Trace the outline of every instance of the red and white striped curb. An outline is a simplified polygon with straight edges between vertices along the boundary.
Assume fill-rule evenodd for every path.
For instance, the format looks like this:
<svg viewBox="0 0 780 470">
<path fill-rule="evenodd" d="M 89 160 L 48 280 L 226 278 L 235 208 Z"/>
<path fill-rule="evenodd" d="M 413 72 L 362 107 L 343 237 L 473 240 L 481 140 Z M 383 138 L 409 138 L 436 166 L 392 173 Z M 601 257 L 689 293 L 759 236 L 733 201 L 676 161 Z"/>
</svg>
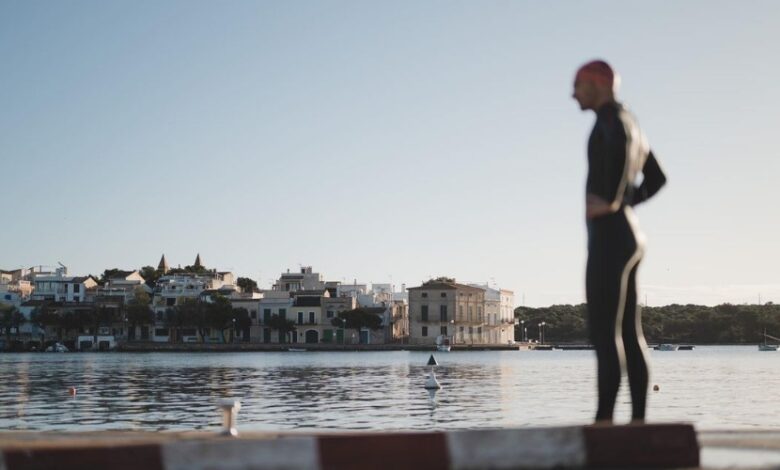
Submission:
<svg viewBox="0 0 780 470">
<path fill-rule="evenodd" d="M 541 428 L 461 431 L 438 433 L 370 433 L 308 436 L 302 435 L 288 435 L 271 438 L 208 438 L 186 439 L 150 444 L 117 443 L 88 445 L 15 447 L 3 449 L 0 455 L 0 470 L 75 469 L 209 470 L 290 469 L 295 470 L 366 469 L 503 469 L 526 468 L 647 467 L 662 468 L 697 467 L 699 463 L 699 447 L 694 429 L 691 425 L 670 424 L 664 425 Z"/>
</svg>

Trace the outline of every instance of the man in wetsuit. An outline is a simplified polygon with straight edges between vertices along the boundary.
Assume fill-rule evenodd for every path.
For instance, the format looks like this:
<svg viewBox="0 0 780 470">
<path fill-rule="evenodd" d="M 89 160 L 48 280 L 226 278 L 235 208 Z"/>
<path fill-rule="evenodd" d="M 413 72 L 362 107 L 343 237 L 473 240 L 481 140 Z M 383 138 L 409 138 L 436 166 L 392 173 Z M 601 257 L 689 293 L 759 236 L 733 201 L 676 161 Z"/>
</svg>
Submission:
<svg viewBox="0 0 780 470">
<path fill-rule="evenodd" d="M 615 97 L 618 79 L 612 68 L 604 61 L 592 61 L 582 66 L 576 73 L 573 96 L 583 110 L 592 110 L 596 115 L 596 121 L 588 143 L 588 173 L 586 187 L 586 220 L 588 235 L 588 256 L 586 272 L 586 289 L 589 333 L 598 358 L 598 397 L 597 423 L 611 423 L 623 367 L 627 367 L 632 403 L 632 422 L 644 421 L 648 383 L 648 368 L 645 352 L 647 347 L 642 331 L 640 310 L 637 305 L 636 272 L 644 251 L 644 236 L 640 231 L 633 207 L 653 196 L 665 184 L 666 179 L 634 117 Z M 635 182 L 641 172 L 643 181 L 636 187 Z"/>
</svg>

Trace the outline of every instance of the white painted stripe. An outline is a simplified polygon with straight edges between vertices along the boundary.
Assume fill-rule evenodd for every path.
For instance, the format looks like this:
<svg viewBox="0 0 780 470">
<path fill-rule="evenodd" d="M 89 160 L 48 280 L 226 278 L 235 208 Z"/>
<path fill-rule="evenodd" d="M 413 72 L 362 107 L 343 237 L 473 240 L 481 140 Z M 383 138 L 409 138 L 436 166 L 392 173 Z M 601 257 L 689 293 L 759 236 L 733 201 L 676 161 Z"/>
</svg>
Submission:
<svg viewBox="0 0 780 470">
<path fill-rule="evenodd" d="M 556 428 L 513 429 L 462 431 L 448 432 L 446 436 L 452 470 L 481 469 L 488 467 L 492 469 L 579 467 L 586 465 L 586 451 L 582 427 L 562 427 Z"/>
<path fill-rule="evenodd" d="M 184 440 L 172 443 L 166 443 L 161 446 L 163 466 L 166 470 L 310 470 L 320 469 L 317 441 L 315 437 L 289 436 L 259 440 L 243 440 L 239 438 L 230 438 L 203 440 Z"/>
</svg>

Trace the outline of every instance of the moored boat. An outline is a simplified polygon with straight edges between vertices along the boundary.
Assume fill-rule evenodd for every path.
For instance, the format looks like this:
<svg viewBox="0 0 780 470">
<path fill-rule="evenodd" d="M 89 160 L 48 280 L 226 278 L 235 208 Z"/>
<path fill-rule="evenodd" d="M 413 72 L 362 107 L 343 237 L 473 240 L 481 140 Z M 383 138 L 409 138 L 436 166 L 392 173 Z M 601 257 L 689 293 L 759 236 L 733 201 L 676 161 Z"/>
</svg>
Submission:
<svg viewBox="0 0 780 470">
<path fill-rule="evenodd" d="M 780 339 L 767 334 L 764 328 L 764 342 L 758 345 L 759 351 L 772 352 L 776 352 L 780 349 L 780 345 L 776 344 L 770 344 L 767 342 L 767 338 L 771 339 L 775 341 L 780 341 Z"/>
</svg>

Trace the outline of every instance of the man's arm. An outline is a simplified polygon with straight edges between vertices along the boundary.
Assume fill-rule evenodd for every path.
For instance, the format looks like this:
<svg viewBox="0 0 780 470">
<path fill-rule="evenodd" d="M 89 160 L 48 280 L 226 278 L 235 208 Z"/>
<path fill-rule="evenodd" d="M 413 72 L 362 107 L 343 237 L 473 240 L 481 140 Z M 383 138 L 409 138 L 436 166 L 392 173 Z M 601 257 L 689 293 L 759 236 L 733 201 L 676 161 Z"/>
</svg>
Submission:
<svg viewBox="0 0 780 470">
<path fill-rule="evenodd" d="M 643 180 L 640 186 L 634 189 L 632 204 L 635 205 L 643 202 L 655 195 L 666 183 L 666 176 L 651 150 L 642 169 L 643 176 Z"/>
</svg>

